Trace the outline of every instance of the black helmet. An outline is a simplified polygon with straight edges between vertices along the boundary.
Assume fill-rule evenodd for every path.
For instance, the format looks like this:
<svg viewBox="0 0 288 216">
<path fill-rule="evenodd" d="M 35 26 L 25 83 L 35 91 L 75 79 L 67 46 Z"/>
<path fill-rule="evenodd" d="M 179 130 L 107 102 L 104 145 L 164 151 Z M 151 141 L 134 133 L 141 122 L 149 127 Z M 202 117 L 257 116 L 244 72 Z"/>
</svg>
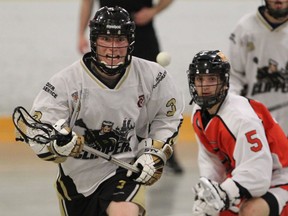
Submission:
<svg viewBox="0 0 288 216">
<path fill-rule="evenodd" d="M 92 58 L 95 64 L 104 72 L 109 75 L 113 75 L 122 71 L 130 64 L 131 60 L 131 54 L 133 50 L 134 46 L 135 38 L 135 24 L 130 17 L 129 13 L 124 9 L 120 7 L 116 6 L 117 7 L 103 7 L 98 10 L 95 15 L 93 19 L 91 20 L 89 25 L 90 29 L 90 43 L 92 55 Z M 98 58 L 97 47 L 97 39 L 99 35 L 119 36 L 123 35 L 127 37 L 128 40 L 127 53 L 124 64 L 122 64 L 116 67 L 114 66 L 109 66 L 104 63 L 99 62 Z"/>
<path fill-rule="evenodd" d="M 283 18 L 287 16 L 288 14 L 288 7 L 281 9 L 273 9 L 269 3 L 268 4 L 268 0 L 265 0 L 265 7 L 266 7 L 269 14 L 270 15 L 276 19 Z"/>
<path fill-rule="evenodd" d="M 189 89 L 192 97 L 192 100 L 190 104 L 194 102 L 199 105 L 203 109 L 208 109 L 212 107 L 223 100 L 227 94 L 229 86 L 229 79 L 230 65 L 226 57 L 221 51 L 217 50 L 206 50 L 200 52 L 195 55 L 191 63 L 187 72 Z M 214 95 L 210 96 L 199 96 L 196 90 L 195 81 L 196 76 L 201 74 L 212 75 L 219 75 L 221 81 L 217 84 L 220 88 Z"/>
</svg>

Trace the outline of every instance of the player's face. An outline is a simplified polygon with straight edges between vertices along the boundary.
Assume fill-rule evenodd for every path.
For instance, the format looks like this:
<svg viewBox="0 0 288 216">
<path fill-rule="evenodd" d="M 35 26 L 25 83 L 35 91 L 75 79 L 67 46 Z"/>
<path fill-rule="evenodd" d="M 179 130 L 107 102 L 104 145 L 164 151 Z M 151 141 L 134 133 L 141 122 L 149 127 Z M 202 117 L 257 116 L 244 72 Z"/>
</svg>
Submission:
<svg viewBox="0 0 288 216">
<path fill-rule="evenodd" d="M 125 62 L 125 58 L 127 54 L 128 44 L 129 46 L 128 40 L 126 36 L 114 36 L 100 35 L 97 39 L 96 43 L 97 47 L 98 60 L 108 66 L 114 67 L 124 63 Z"/>
<path fill-rule="evenodd" d="M 214 95 L 220 91 L 221 82 L 220 81 L 219 75 L 210 74 L 204 75 L 200 74 L 202 75 L 196 75 L 195 78 L 195 85 L 197 93 L 200 96 L 212 96 Z"/>
<path fill-rule="evenodd" d="M 288 0 L 266 0 L 267 13 L 268 17 L 267 18 L 272 22 L 278 23 L 277 22 L 281 23 L 285 21 L 287 21 L 288 15 Z M 270 14 L 271 17 L 269 17 Z"/>
<path fill-rule="evenodd" d="M 283 10 L 288 8 L 288 0 L 267 0 L 267 2 L 272 9 L 277 10 Z"/>
</svg>

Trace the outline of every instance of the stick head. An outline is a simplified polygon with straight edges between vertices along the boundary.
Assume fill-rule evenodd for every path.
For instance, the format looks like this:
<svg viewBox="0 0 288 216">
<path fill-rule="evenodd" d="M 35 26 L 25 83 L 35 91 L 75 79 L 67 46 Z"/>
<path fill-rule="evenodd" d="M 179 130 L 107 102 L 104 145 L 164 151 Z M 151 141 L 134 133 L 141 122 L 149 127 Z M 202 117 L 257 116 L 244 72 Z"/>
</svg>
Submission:
<svg viewBox="0 0 288 216">
<path fill-rule="evenodd" d="M 217 190 L 214 187 L 207 178 L 203 177 L 200 178 L 200 183 L 201 185 L 204 189 L 203 197 L 207 204 L 211 205 L 216 211 L 220 211 L 224 207 L 224 203 L 223 202 L 218 194 Z"/>
<path fill-rule="evenodd" d="M 16 141 L 23 141 L 29 144 L 29 141 L 33 141 L 38 143 L 41 144 L 46 144 L 58 138 L 58 132 L 54 129 L 52 125 L 40 122 L 32 117 L 25 108 L 19 106 L 14 109 L 14 111 L 12 115 L 12 119 L 15 127 L 17 131 L 16 134 Z"/>
</svg>

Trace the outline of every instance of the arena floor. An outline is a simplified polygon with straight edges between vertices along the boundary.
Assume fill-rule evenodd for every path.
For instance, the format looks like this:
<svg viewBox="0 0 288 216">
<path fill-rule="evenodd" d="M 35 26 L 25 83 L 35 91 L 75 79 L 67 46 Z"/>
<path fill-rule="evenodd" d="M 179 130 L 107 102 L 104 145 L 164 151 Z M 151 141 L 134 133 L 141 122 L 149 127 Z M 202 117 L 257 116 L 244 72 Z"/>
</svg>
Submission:
<svg viewBox="0 0 288 216">
<path fill-rule="evenodd" d="M 56 194 L 54 187 L 54 181 L 57 170 L 56 164 L 42 161 L 36 157 L 29 147 L 22 143 L 15 143 L 0 143 L 0 150 L 0 216 L 29 216 L 34 215 L 53 216 L 60 215 L 58 208 L 58 204 Z M 147 200 L 148 216 L 186 216 L 191 215 L 192 198 L 191 187 L 197 182 L 198 174 L 196 159 L 197 151 L 195 143 L 179 143 L 176 149 L 179 160 L 185 171 L 183 175 L 175 175 L 166 171 L 159 182 L 149 188 Z"/>
</svg>

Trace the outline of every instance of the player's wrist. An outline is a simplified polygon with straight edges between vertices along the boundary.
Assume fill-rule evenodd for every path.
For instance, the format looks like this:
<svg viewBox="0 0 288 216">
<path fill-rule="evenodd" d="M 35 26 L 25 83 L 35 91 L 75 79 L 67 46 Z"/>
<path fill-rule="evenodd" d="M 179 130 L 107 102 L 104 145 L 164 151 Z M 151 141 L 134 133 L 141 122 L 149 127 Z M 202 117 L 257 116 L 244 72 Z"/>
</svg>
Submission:
<svg viewBox="0 0 288 216">
<path fill-rule="evenodd" d="M 51 161 L 56 163 L 60 163 L 64 162 L 67 158 L 68 157 L 63 157 L 56 154 L 52 151 L 49 144 L 47 145 L 45 145 L 30 141 L 29 144 L 29 145 L 36 155 L 41 159 L 45 161 Z"/>
<path fill-rule="evenodd" d="M 162 160 L 164 164 L 165 164 L 168 159 L 170 158 L 173 153 L 173 149 L 170 145 L 158 140 L 154 140 L 150 138 L 146 138 L 139 143 L 139 149 L 140 149 L 138 153 L 137 158 L 144 154 L 149 154 L 157 157 Z"/>
<path fill-rule="evenodd" d="M 146 185 L 151 185 L 155 183 L 155 182 L 159 180 L 162 174 L 164 165 L 170 156 L 172 155 L 173 151 L 171 146 L 167 144 L 164 144 L 164 142 L 153 140 L 150 138 L 149 138 L 142 140 L 139 144 L 139 153 L 138 151 L 137 159 L 134 165 L 140 169 L 140 173 L 136 175 L 132 175 L 132 172 L 130 171 L 127 172 L 127 176 L 135 179 L 135 181 L 142 183 Z"/>
<path fill-rule="evenodd" d="M 240 191 L 237 185 L 232 179 L 233 178 L 227 178 L 225 181 L 220 184 L 220 188 L 221 187 L 223 191 L 225 191 L 227 195 L 229 200 L 229 204 L 228 208 L 235 206 L 239 204 L 241 200 L 240 193 Z"/>
</svg>

